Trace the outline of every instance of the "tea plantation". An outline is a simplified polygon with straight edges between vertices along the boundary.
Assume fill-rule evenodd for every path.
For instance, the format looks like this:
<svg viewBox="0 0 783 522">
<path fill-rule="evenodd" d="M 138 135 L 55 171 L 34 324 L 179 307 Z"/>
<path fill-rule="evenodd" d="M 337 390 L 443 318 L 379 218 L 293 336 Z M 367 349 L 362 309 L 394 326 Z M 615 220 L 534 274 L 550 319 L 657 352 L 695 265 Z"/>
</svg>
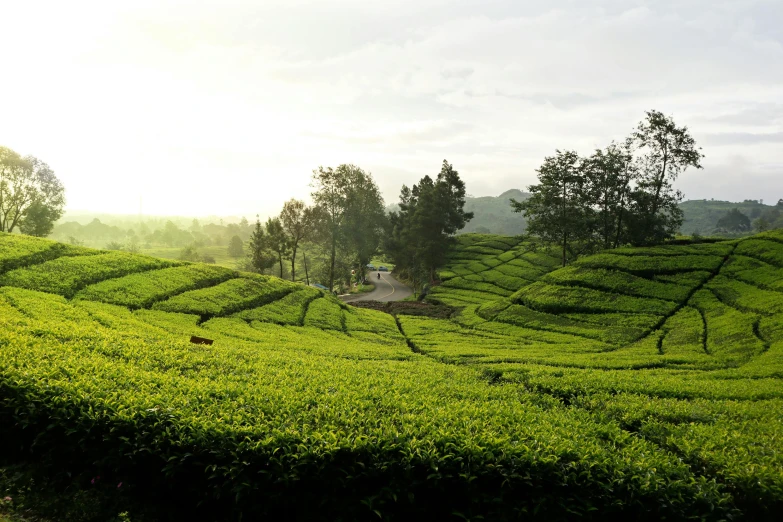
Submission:
<svg viewBox="0 0 783 522">
<path fill-rule="evenodd" d="M 24 236 L 0 234 L 0 462 L 34 462 L 73 491 L 89 490 L 99 476 L 108 505 L 139 506 L 159 520 L 568 520 L 575 519 L 684 520 L 772 520 L 783 511 L 783 233 L 763 233 L 744 240 L 610 250 L 559 269 L 557 257 L 512 237 L 461 235 L 428 300 L 456 308 L 450 320 L 352 308 L 319 291 L 278 279 L 208 266 L 78 248 Z M 190 344 L 191 335 L 215 340 L 213 345 Z"/>
</svg>

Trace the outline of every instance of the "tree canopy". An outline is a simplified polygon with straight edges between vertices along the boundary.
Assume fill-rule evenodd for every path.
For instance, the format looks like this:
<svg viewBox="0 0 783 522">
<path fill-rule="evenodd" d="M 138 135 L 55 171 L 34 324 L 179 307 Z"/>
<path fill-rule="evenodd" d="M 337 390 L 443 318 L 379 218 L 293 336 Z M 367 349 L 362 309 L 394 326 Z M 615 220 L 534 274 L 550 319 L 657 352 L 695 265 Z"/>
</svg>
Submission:
<svg viewBox="0 0 783 522">
<path fill-rule="evenodd" d="M 242 257 L 243 253 L 243 243 L 241 239 L 238 235 L 235 235 L 230 238 L 228 249 L 228 253 L 231 257 L 236 258 Z"/>
<path fill-rule="evenodd" d="M 746 232 L 751 230 L 751 221 L 749 217 L 743 214 L 739 209 L 735 208 L 730 210 L 722 217 L 718 220 L 716 228 L 717 231 L 723 231 L 732 233 L 741 232 Z"/>
<path fill-rule="evenodd" d="M 51 168 L 45 163 L 32 156 L 23 157 L 9 148 L 0 146 L 0 232 L 13 232 L 18 226 L 22 232 L 30 235 L 45 236 L 51 232 L 55 223 L 62 215 L 65 202 L 64 187 Z"/>
<path fill-rule="evenodd" d="M 397 269 L 405 272 L 415 281 L 424 279 L 433 280 L 435 269 L 443 263 L 445 254 L 453 236 L 472 218 L 473 214 L 464 210 L 466 194 L 465 185 L 458 173 L 445 159 L 440 172 L 434 180 L 430 176 L 425 176 L 410 188 L 403 185 L 400 195 L 399 210 L 390 213 L 388 227 L 383 249 L 394 262 Z"/>
<path fill-rule="evenodd" d="M 279 277 L 283 279 L 283 260 L 289 256 L 291 246 L 289 237 L 284 229 L 280 218 L 274 217 L 267 220 L 266 224 L 265 237 L 264 241 L 267 248 L 276 255 L 279 266 Z"/>
<path fill-rule="evenodd" d="M 273 266 L 275 262 L 275 258 L 269 251 L 264 228 L 259 219 L 257 219 L 248 243 L 247 254 L 248 268 L 254 272 L 262 273 Z"/>
<path fill-rule="evenodd" d="M 649 111 L 628 138 L 621 143 L 613 143 L 604 149 L 596 150 L 590 157 L 583 157 L 574 151 L 556 151 L 555 156 L 547 157 L 537 171 L 539 183 L 528 188 L 532 195 L 527 201 L 510 200 L 513 211 L 524 213 L 528 223 L 527 232 L 549 243 L 556 243 L 561 251 L 563 265 L 573 258 L 600 248 L 613 248 L 624 244 L 647 245 L 659 243 L 674 236 L 683 222 L 683 214 L 678 205 L 682 198 L 680 191 L 674 189 L 673 183 L 688 167 L 701 168 L 702 155 L 686 127 L 678 127 L 672 119 L 657 111 Z"/>
<path fill-rule="evenodd" d="M 315 221 L 315 215 L 311 207 L 307 207 L 303 201 L 292 199 L 285 203 L 279 217 L 284 230 L 288 234 L 288 238 L 290 246 L 291 276 L 292 281 L 295 281 L 297 251 L 301 242 L 313 236 Z"/>
<path fill-rule="evenodd" d="M 320 167 L 314 171 L 311 185 L 314 189 L 312 196 L 315 206 L 313 214 L 316 241 L 324 246 L 328 252 L 328 287 L 333 290 L 336 278 L 349 273 L 344 266 L 342 269 L 346 274 L 336 274 L 338 250 L 345 252 L 350 259 L 345 260 L 349 266 L 363 267 L 379 247 L 381 233 L 385 224 L 384 204 L 380 191 L 371 174 L 354 165 L 342 164 L 335 169 Z"/>
</svg>

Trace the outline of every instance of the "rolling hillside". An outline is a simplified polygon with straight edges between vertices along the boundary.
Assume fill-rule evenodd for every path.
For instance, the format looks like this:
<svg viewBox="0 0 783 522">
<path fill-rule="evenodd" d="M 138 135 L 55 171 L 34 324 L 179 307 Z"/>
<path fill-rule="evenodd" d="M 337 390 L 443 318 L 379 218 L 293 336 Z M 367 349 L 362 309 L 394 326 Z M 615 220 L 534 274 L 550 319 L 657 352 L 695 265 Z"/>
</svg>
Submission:
<svg viewBox="0 0 783 522">
<path fill-rule="evenodd" d="M 711 234 L 715 231 L 719 219 L 732 209 L 737 209 L 752 220 L 775 211 L 783 210 L 783 201 L 776 204 L 774 200 L 769 205 L 752 199 L 741 202 L 735 202 L 706 200 L 690 200 L 679 203 L 684 215 L 684 221 L 680 231 L 683 235 L 690 235 L 696 233 L 707 235 Z M 773 219 L 770 224 L 775 228 L 783 227 L 783 222 L 777 222 Z"/>
<path fill-rule="evenodd" d="M 462 235 L 430 298 L 458 308 L 449 320 L 354 309 L 316 290 L 285 281 L 211 266 L 78 248 L 40 239 L 0 234 L 0 433 L 7 462 L 21 455 L 44 464 L 54 474 L 70 472 L 69 486 L 88 489 L 96 476 L 113 485 L 105 495 L 130 505 L 158 506 L 160 518 L 205 520 L 272 517 L 320 520 L 517 519 L 525 512 L 539 518 L 715 519 L 772 518 L 783 504 L 783 233 L 767 233 L 738 241 L 609 251 L 558 269 L 556 258 L 509 237 Z M 212 346 L 188 342 L 192 335 L 215 340 Z"/>
<path fill-rule="evenodd" d="M 783 202 L 767 204 L 758 201 L 748 200 L 741 202 L 706 200 L 687 200 L 679 204 L 685 218 L 679 233 L 690 236 L 695 233 L 706 235 L 714 234 L 719 219 L 732 209 L 736 208 L 753 220 L 763 215 L 768 216 L 770 211 L 775 218 L 770 220 L 771 228 L 782 228 L 779 211 L 783 210 Z M 512 212 L 509 202 L 511 197 L 519 201 L 527 199 L 531 194 L 515 189 L 511 189 L 498 196 L 466 197 L 465 210 L 474 213 L 474 217 L 460 233 L 488 233 L 515 236 L 525 233 L 526 223 L 524 215 Z"/>
<path fill-rule="evenodd" d="M 469 233 L 484 232 L 512 236 L 522 234 L 526 227 L 526 220 L 522 214 L 513 212 L 509 202 L 511 198 L 522 201 L 528 198 L 531 194 L 515 189 L 510 189 L 498 196 L 470 197 L 466 198 L 464 211 L 474 213 L 474 218 L 466 224 L 464 229 L 459 233 Z"/>
</svg>

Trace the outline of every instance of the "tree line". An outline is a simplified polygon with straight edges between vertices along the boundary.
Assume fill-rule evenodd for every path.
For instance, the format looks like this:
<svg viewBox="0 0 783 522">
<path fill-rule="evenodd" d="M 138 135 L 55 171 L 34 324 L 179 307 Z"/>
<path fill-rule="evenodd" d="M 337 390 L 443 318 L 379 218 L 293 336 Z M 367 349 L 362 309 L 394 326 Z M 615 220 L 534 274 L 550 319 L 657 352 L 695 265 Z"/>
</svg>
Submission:
<svg viewBox="0 0 783 522">
<path fill-rule="evenodd" d="M 282 278 L 285 274 L 285 261 L 290 263 L 290 278 L 295 281 L 297 265 L 305 269 L 305 283 L 312 279 L 323 282 L 329 289 L 349 284 L 353 269 L 361 276 L 375 254 L 382 253 L 396 268 L 397 272 L 417 283 L 436 279 L 435 270 L 442 264 L 451 239 L 474 215 L 464 211 L 466 191 L 458 172 L 445 160 L 436 179 L 426 176 L 410 188 L 403 185 L 400 198 L 400 210 L 387 213 L 381 193 L 371 174 L 354 165 L 342 164 L 335 168 L 321 167 L 314 170 L 311 182 L 312 206 L 294 198 L 285 203 L 279 215 L 268 218 L 264 224 L 258 219 L 246 246 L 246 268 L 258 272 L 273 271 Z M 304 244 L 315 257 L 298 265 L 297 254 Z M 242 250 L 243 244 L 233 239 L 229 249 Z"/>
<path fill-rule="evenodd" d="M 414 285 L 414 289 L 422 283 L 436 280 L 435 270 L 444 263 L 446 253 L 454 235 L 465 226 L 467 222 L 473 218 L 473 213 L 464 211 L 466 193 L 465 184 L 451 164 L 444 160 L 440 171 L 435 179 L 425 176 L 410 188 L 404 185 L 400 191 L 399 210 L 389 213 L 383 249 L 387 256 L 391 258 L 397 270 L 407 276 Z"/>
<path fill-rule="evenodd" d="M 241 259 L 240 268 L 297 279 L 297 267 L 304 268 L 304 282 L 321 281 L 330 289 L 350 283 L 351 269 L 357 269 L 361 273 L 379 251 L 396 266 L 396 270 L 417 286 L 436 280 L 436 269 L 443 264 L 452 239 L 474 216 L 465 210 L 466 187 L 457 170 L 444 159 L 439 173 L 433 178 L 427 175 L 411 186 L 402 185 L 398 210 L 387 213 L 381 193 L 371 174 L 353 164 L 314 169 L 311 181 L 312 206 L 294 198 L 285 203 L 279 215 L 252 224 L 243 219 L 227 242 L 228 255 Z M 539 183 L 529 186 L 530 197 L 523 201 L 509 199 L 513 211 L 525 214 L 528 235 L 558 248 L 564 265 L 577 256 L 622 245 L 652 245 L 672 238 L 683 223 L 682 194 L 672 186 L 679 176 L 689 168 L 700 169 L 703 156 L 687 128 L 678 126 L 672 118 L 657 111 L 649 111 L 628 137 L 584 157 L 572 150 L 558 150 L 537 169 Z M 49 233 L 55 220 L 61 216 L 64 201 L 62 185 L 46 165 L 31 157 L 23 158 L 9 149 L 0 147 L 0 230 L 10 231 L 18 225 L 23 232 Z M 147 236 L 148 240 L 176 243 L 206 231 L 195 222 L 188 232 L 171 223 Z M 51 221 L 44 227 L 41 214 Z"/>
<path fill-rule="evenodd" d="M 269 218 L 264 225 L 258 220 L 247 246 L 248 268 L 261 273 L 276 265 L 280 276 L 284 274 L 284 260 L 290 261 L 290 278 L 295 279 L 297 252 L 303 242 L 316 251 L 315 279 L 321 281 L 329 288 L 349 283 L 352 268 L 362 274 L 374 255 L 380 252 L 395 266 L 395 270 L 416 284 L 436 279 L 435 270 L 442 264 L 452 238 L 474 215 L 464 211 L 466 192 L 464 183 L 453 166 L 444 160 L 440 171 L 435 178 L 425 176 L 410 188 L 404 185 L 401 190 L 399 210 L 387 213 L 381 193 L 371 174 L 354 165 L 343 164 L 334 169 L 320 167 L 314 171 L 311 184 L 313 206 L 307 206 L 304 202 L 293 199 L 285 203 L 279 216 Z M 312 266 L 305 261 L 303 265 L 305 270 Z M 305 277 L 308 283 L 311 275 L 306 272 Z"/>
<path fill-rule="evenodd" d="M 700 169 L 703 155 L 686 127 L 678 127 L 672 118 L 654 110 L 647 112 L 645 117 L 625 140 L 594 151 L 590 156 L 582 156 L 572 150 L 557 150 L 553 156 L 547 157 L 537 171 L 539 183 L 528 187 L 531 196 L 525 201 L 510 200 L 513 211 L 523 213 L 527 219 L 527 233 L 557 247 L 564 266 L 572 259 L 580 255 L 628 244 L 637 246 L 657 244 L 673 237 L 683 223 L 683 213 L 678 205 L 682 199 L 682 192 L 673 188 L 673 183 L 689 167 Z"/>
<path fill-rule="evenodd" d="M 384 202 L 379 189 L 371 174 L 354 165 L 342 164 L 335 168 L 321 167 L 314 170 L 311 183 L 313 205 L 307 206 L 303 201 L 292 199 L 285 203 L 280 215 L 269 218 L 264 225 L 258 219 L 247 245 L 248 269 L 263 273 L 277 264 L 279 276 L 284 277 L 284 261 L 290 262 L 290 275 L 292 280 L 296 279 L 297 254 L 304 242 L 314 248 L 317 254 L 315 266 L 315 279 L 321 281 L 331 290 L 337 285 L 350 284 L 350 270 L 362 270 L 377 252 L 386 221 Z M 305 256 L 303 262 L 306 283 L 310 280 L 309 266 Z"/>
<path fill-rule="evenodd" d="M 738 208 L 731 209 L 718 219 L 715 226 L 714 233 L 724 235 L 742 235 L 754 232 L 763 232 L 774 229 L 783 228 L 783 199 L 780 199 L 774 207 L 762 210 L 757 207 L 753 208 L 749 216 L 744 213 Z"/>
</svg>

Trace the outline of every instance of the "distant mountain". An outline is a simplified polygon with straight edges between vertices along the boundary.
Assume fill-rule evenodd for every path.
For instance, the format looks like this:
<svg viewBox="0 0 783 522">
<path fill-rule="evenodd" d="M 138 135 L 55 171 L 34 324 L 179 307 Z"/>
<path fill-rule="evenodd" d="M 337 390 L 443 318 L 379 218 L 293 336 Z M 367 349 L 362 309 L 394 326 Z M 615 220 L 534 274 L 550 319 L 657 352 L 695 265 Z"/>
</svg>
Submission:
<svg viewBox="0 0 783 522">
<path fill-rule="evenodd" d="M 465 210 L 474 213 L 474 217 L 460 233 L 470 233 L 470 232 L 499 234 L 513 236 L 523 233 L 526 227 L 526 223 L 522 214 L 513 212 L 510 203 L 510 199 L 523 200 L 527 199 L 530 195 L 517 189 L 510 189 L 495 198 L 491 196 L 466 198 Z"/>
<path fill-rule="evenodd" d="M 742 202 L 734 202 L 704 199 L 683 201 L 680 206 L 684 213 L 684 222 L 680 232 L 685 235 L 696 233 L 707 235 L 714 234 L 718 220 L 730 210 L 736 208 L 752 220 L 764 215 L 769 216 L 771 211 L 774 218 L 769 219 L 773 229 L 783 227 L 783 199 L 778 202 L 773 200 L 771 205 L 764 204 L 762 200 L 746 200 Z M 512 236 L 522 234 L 526 228 L 526 221 L 522 214 L 512 212 L 509 199 L 524 200 L 529 198 L 531 194 L 517 189 L 510 189 L 495 197 L 466 197 L 465 210 L 474 213 L 474 218 L 458 233 L 488 233 Z M 386 211 L 397 211 L 400 206 L 393 204 L 388 206 Z M 775 212 L 776 210 L 780 212 L 780 217 Z"/>
<path fill-rule="evenodd" d="M 523 233 L 526 227 L 526 222 L 523 216 L 512 211 L 509 202 L 511 198 L 519 200 L 527 199 L 531 194 L 515 189 L 511 189 L 496 197 L 479 197 L 466 199 L 465 210 L 474 212 L 475 216 L 460 233 L 479 232 L 514 236 Z M 686 235 L 697 233 L 705 235 L 714 233 L 719 219 L 732 209 L 736 208 L 752 220 L 762 215 L 768 216 L 778 210 L 783 214 L 783 199 L 779 202 L 773 200 L 771 205 L 764 204 L 762 200 L 746 200 L 742 202 L 734 202 L 704 199 L 683 201 L 680 206 L 684 213 L 684 222 L 680 232 Z M 774 228 L 780 226 L 774 219 L 770 219 Z"/>
<path fill-rule="evenodd" d="M 531 195 L 516 189 L 510 189 L 496 197 L 489 196 L 483 197 L 467 197 L 464 209 L 470 212 L 474 212 L 474 218 L 458 233 L 488 233 L 512 236 L 518 235 L 524 232 L 526 225 L 524 217 L 520 214 L 512 212 L 509 199 L 524 200 Z M 399 206 L 396 202 L 385 207 L 387 212 L 399 212 Z"/>
</svg>

